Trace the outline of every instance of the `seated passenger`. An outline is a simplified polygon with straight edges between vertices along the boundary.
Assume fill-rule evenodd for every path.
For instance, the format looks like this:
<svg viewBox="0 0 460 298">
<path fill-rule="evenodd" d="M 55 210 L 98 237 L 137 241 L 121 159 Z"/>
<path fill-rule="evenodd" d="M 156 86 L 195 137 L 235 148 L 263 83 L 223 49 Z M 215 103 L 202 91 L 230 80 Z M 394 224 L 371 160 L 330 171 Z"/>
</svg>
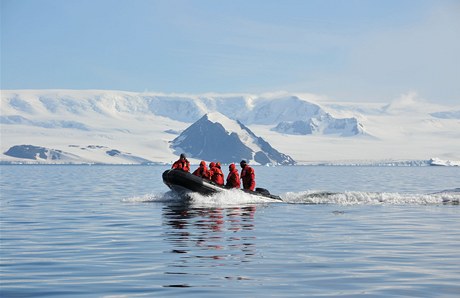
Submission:
<svg viewBox="0 0 460 298">
<path fill-rule="evenodd" d="M 211 177 L 213 176 L 213 169 L 215 168 L 215 164 L 214 162 L 210 162 L 209 167 L 208 174 L 209 172 L 209 178 L 211 181 Z"/>
<path fill-rule="evenodd" d="M 201 161 L 199 166 L 193 173 L 193 175 L 203 178 L 209 179 L 209 172 L 207 168 L 206 162 L 205 161 Z"/>
<path fill-rule="evenodd" d="M 233 163 L 229 165 L 229 173 L 227 177 L 226 183 L 226 187 L 231 188 L 240 188 L 240 179 L 238 171 L 236 168 L 235 163 L 234 165 Z"/>
<path fill-rule="evenodd" d="M 243 184 L 243 189 L 248 190 L 254 191 L 255 187 L 255 173 L 253 168 L 249 166 L 245 160 L 240 161 L 240 165 L 242 169 L 241 173 L 241 177 Z"/>
<path fill-rule="evenodd" d="M 176 169 L 186 171 L 184 172 L 189 172 L 190 170 L 190 164 L 188 160 L 186 158 L 185 154 L 181 154 L 179 160 L 178 160 L 172 165 L 172 169 Z"/>
<path fill-rule="evenodd" d="M 223 185 L 224 183 L 224 176 L 222 171 L 220 167 L 220 163 L 219 162 L 215 163 L 211 162 L 213 163 L 209 164 L 214 166 L 210 169 L 210 177 L 211 181 L 212 181 L 219 185 Z"/>
</svg>

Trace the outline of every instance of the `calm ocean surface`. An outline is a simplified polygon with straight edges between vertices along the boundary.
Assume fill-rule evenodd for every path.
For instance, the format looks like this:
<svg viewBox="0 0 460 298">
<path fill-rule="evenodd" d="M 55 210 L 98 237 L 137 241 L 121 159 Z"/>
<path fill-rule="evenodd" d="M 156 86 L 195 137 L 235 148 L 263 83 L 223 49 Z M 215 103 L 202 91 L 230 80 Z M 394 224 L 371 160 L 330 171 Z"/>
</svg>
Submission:
<svg viewBox="0 0 460 298">
<path fill-rule="evenodd" d="M 460 297 L 460 167 L 335 167 L 331 166 L 255 167 L 257 185 L 283 197 L 284 203 L 267 203 L 239 193 L 209 197 L 196 196 L 190 206 L 183 206 L 161 181 L 161 173 L 168 167 L 162 166 L 0 166 L 1 208 L 0 229 L 0 297 L 231 297 L 294 297 L 298 296 L 319 297 Z"/>
</svg>

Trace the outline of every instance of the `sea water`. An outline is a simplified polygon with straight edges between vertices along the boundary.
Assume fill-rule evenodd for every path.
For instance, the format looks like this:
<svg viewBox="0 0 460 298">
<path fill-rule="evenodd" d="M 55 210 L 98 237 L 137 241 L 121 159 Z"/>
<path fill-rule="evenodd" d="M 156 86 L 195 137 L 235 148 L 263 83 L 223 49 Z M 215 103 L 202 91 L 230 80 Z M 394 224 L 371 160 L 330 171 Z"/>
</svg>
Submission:
<svg viewBox="0 0 460 298">
<path fill-rule="evenodd" d="M 282 197 L 284 202 L 272 203 L 236 192 L 209 197 L 195 196 L 189 204 L 183 204 L 160 180 L 166 166 L 46 166 L 19 165 L 0 167 L 1 204 L 0 297 L 267 297 L 356 297 L 459 297 L 460 290 L 460 167 L 341 167 L 327 166 L 255 167 L 257 184 Z"/>
</svg>

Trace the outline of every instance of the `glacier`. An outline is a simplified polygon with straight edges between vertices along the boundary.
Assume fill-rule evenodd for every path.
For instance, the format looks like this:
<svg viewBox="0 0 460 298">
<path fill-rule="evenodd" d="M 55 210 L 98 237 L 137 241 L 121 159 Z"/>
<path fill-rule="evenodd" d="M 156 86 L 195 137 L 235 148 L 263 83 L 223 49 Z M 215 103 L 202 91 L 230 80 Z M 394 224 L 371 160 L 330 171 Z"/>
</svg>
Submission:
<svg viewBox="0 0 460 298">
<path fill-rule="evenodd" d="M 240 131 L 242 126 L 246 127 L 249 135 L 262 140 L 258 148 L 252 147 L 239 136 L 241 142 L 253 152 L 248 156 L 255 164 L 276 163 L 283 164 L 282 158 L 269 157 L 268 152 L 261 147 L 264 142 L 277 152 L 295 160 L 296 164 L 348 164 L 419 160 L 427 161 L 434 157 L 454 164 L 460 157 L 460 121 L 458 117 L 459 107 L 431 104 L 417 98 L 394 100 L 390 103 L 337 102 L 323 97 L 293 93 L 255 94 L 171 94 L 106 90 L 1 90 L 0 122 L 1 128 L 1 150 L 0 163 L 86 163 L 127 164 L 170 163 L 177 159 L 178 152 L 183 149 L 175 139 L 205 115 L 220 115 L 218 121 L 227 133 Z M 198 163 L 203 155 L 197 154 L 190 162 Z M 7 153 L 13 147 L 16 154 Z M 29 154 L 24 153 L 28 145 Z M 259 154 L 255 157 L 260 150 L 265 156 Z M 235 130 L 235 123 L 240 127 Z"/>
</svg>

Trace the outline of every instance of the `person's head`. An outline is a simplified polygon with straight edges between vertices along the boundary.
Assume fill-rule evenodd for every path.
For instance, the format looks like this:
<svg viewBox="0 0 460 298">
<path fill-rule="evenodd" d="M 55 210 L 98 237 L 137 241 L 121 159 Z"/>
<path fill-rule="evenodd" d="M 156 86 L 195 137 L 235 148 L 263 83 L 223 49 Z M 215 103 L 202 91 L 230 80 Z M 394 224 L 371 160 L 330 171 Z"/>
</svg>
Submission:
<svg viewBox="0 0 460 298">
<path fill-rule="evenodd" d="M 209 165 L 211 169 L 212 168 L 215 167 L 215 163 L 213 162 L 212 161 Z"/>
<path fill-rule="evenodd" d="M 216 162 L 216 168 L 217 166 L 220 170 L 221 166 L 220 162 Z"/>
<path fill-rule="evenodd" d="M 248 163 L 244 160 L 243 159 L 240 163 L 241 168 L 244 168 L 247 164 Z"/>
<path fill-rule="evenodd" d="M 235 164 L 233 163 L 232 162 L 229 166 L 229 171 L 234 171 L 236 168 Z"/>
<path fill-rule="evenodd" d="M 200 167 L 206 167 L 206 162 L 205 161 L 201 161 L 200 163 Z"/>
<path fill-rule="evenodd" d="M 186 159 L 186 155 L 182 153 L 180 156 L 180 159 Z"/>
</svg>

